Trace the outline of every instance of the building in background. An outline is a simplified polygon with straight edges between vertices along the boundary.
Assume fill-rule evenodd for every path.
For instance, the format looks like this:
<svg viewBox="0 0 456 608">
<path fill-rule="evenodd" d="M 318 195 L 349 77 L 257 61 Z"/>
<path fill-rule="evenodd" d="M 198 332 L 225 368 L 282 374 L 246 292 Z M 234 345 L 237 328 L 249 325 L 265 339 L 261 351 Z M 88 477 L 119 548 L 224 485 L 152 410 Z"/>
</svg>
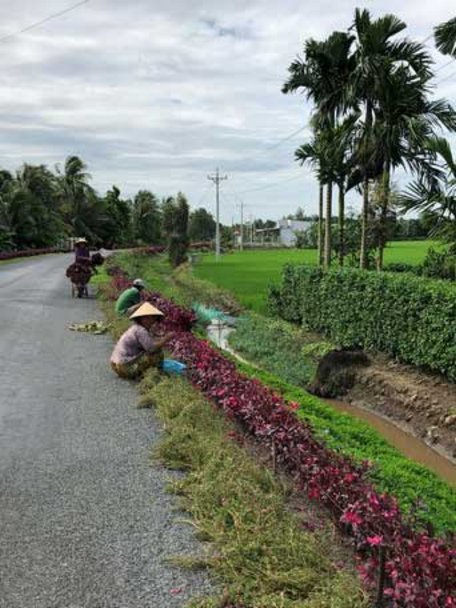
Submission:
<svg viewBox="0 0 456 608">
<path fill-rule="evenodd" d="M 272 228 L 255 229 L 255 244 L 272 244 L 287 247 L 294 247 L 296 243 L 299 234 L 307 232 L 312 226 L 312 221 L 301 220 L 283 219 L 278 222 L 276 226 Z"/>
</svg>

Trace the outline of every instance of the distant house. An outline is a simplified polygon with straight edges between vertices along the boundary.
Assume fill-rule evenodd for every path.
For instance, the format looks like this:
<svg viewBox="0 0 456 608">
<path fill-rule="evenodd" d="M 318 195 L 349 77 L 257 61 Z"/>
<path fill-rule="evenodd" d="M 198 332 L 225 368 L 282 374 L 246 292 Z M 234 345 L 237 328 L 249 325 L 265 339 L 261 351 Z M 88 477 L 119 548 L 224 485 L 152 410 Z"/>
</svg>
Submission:
<svg viewBox="0 0 456 608">
<path fill-rule="evenodd" d="M 283 219 L 278 222 L 276 226 L 272 228 L 259 229 L 255 231 L 256 238 L 256 242 L 265 243 L 271 243 L 280 244 L 286 247 L 293 247 L 296 243 L 298 233 L 305 232 L 310 229 L 312 225 L 311 221 L 292 220 L 288 219 Z"/>
</svg>

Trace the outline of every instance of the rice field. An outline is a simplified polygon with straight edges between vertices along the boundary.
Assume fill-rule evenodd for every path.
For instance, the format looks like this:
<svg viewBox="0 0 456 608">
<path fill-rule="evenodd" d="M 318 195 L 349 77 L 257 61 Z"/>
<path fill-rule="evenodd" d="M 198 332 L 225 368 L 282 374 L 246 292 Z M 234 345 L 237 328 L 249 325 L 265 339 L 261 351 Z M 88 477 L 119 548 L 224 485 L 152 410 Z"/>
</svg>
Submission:
<svg viewBox="0 0 456 608">
<path fill-rule="evenodd" d="M 268 286 L 279 281 L 282 267 L 285 263 L 304 264 L 317 264 L 317 250 L 281 249 L 279 250 L 257 250 L 229 253 L 222 256 L 217 263 L 213 254 L 204 255 L 195 268 L 196 276 L 209 281 L 233 293 L 241 304 L 258 312 L 265 312 L 266 297 Z M 422 262 L 429 248 L 439 246 L 438 241 L 398 241 L 390 243 L 385 252 L 385 263 L 406 263 L 416 265 Z"/>
</svg>

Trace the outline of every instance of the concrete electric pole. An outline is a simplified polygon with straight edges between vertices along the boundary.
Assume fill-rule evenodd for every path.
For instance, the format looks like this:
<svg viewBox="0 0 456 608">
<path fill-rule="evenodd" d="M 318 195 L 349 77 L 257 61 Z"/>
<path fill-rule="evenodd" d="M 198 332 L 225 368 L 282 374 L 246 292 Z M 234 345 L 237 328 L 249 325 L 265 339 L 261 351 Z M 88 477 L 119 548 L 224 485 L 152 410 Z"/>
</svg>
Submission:
<svg viewBox="0 0 456 608">
<path fill-rule="evenodd" d="M 219 260 L 220 256 L 220 232 L 219 209 L 219 188 L 220 182 L 227 179 L 226 175 L 222 177 L 219 173 L 219 169 L 217 167 L 215 176 L 208 176 L 208 179 L 214 182 L 216 186 L 216 260 Z"/>
</svg>

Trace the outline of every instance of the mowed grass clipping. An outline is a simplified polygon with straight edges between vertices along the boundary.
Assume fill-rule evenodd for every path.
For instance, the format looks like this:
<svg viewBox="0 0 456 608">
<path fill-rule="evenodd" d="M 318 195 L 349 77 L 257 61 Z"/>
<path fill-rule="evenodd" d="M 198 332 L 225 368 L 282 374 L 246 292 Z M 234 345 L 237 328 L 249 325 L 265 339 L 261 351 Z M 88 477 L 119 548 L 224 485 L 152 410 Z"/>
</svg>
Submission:
<svg viewBox="0 0 456 608">
<path fill-rule="evenodd" d="M 324 526 L 309 532 L 307 522 L 293 513 L 287 505 L 287 487 L 275 478 L 271 471 L 249 455 L 246 449 L 232 439 L 233 426 L 183 379 L 163 377 L 152 371 L 143 381 L 141 388 L 143 394 L 140 405 L 155 407 L 167 434 L 155 453 L 167 466 L 185 471 L 186 477 L 172 484 L 171 489 L 181 497 L 183 509 L 191 514 L 198 538 L 212 543 L 199 555 L 175 559 L 176 564 L 193 568 L 210 568 L 216 576 L 222 590 L 221 596 L 192 600 L 191 607 L 216 608 L 223 605 L 250 608 L 363 608 L 369 606 L 350 558 L 345 555 L 347 549 L 336 549 L 331 529 Z"/>
<path fill-rule="evenodd" d="M 317 250 L 280 249 L 278 250 L 258 250 L 229 253 L 222 255 L 220 260 L 216 263 L 214 254 L 207 254 L 202 256 L 194 271 L 197 277 L 211 282 L 233 293 L 242 305 L 255 311 L 264 314 L 266 310 L 266 298 L 269 285 L 280 281 L 281 271 L 285 263 L 317 265 Z M 400 241 L 390 243 L 385 252 L 385 263 L 398 263 L 417 264 L 421 263 L 430 247 L 438 247 L 438 243 L 434 241 Z"/>
</svg>

